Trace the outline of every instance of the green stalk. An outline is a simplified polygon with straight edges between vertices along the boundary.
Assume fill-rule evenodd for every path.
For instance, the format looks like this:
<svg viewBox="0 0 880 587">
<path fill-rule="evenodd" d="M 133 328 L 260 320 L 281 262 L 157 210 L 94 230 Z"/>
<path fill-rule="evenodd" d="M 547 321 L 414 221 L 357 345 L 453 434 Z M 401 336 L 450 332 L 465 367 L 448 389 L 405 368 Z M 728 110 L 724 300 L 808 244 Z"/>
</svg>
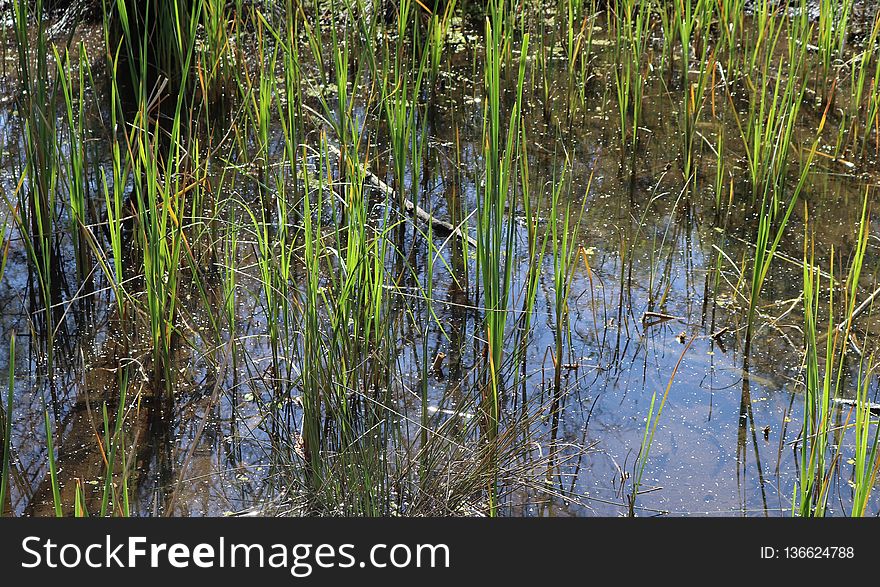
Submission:
<svg viewBox="0 0 880 587">
<path fill-rule="evenodd" d="M 9 370 L 6 407 L 5 411 L 0 410 L 0 427 L 3 431 L 2 443 L 2 472 L 0 472 L 0 517 L 6 510 L 7 491 L 9 486 L 11 454 L 13 448 L 12 441 L 12 420 L 15 378 L 15 331 L 10 334 L 9 349 Z"/>
<path fill-rule="evenodd" d="M 61 500 L 54 450 L 53 433 L 50 421 L 48 410 L 44 410 L 44 420 L 46 436 L 47 456 L 50 472 L 50 483 L 52 488 L 53 496 L 54 509 L 56 517 L 63 517 L 62 503 Z"/>
<path fill-rule="evenodd" d="M 510 44 L 511 31 L 506 21 L 506 8 L 503 2 L 492 0 L 490 17 L 486 22 L 486 54 L 485 77 L 486 103 L 484 111 L 483 135 L 485 170 L 485 184 L 480 195 L 477 216 L 477 265 L 483 288 L 487 339 L 485 351 L 488 370 L 488 381 L 482 391 L 483 408 L 486 420 L 486 440 L 491 445 L 497 439 L 501 412 L 502 372 L 505 332 L 508 315 L 507 311 L 512 278 L 514 247 L 514 222 L 505 222 L 508 202 L 512 213 L 515 205 L 511 198 L 511 171 L 519 134 L 523 87 L 529 34 L 523 35 L 516 97 L 506 128 L 506 140 L 502 136 L 501 77 L 502 63 Z M 497 516 L 497 487 L 494 479 L 489 487 L 490 513 Z"/>
</svg>

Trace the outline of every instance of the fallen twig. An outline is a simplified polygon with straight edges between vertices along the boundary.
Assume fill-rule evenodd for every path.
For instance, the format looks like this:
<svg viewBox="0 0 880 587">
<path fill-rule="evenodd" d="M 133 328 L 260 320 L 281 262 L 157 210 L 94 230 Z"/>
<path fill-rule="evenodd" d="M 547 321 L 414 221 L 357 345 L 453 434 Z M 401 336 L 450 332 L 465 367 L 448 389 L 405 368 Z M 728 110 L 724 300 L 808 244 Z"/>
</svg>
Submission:
<svg viewBox="0 0 880 587">
<path fill-rule="evenodd" d="M 419 219 L 446 233 L 454 235 L 466 241 L 472 247 L 477 248 L 477 242 L 474 238 L 462 231 L 461 225 L 455 226 L 446 221 L 439 219 L 410 200 L 403 198 L 403 204 L 407 211 L 415 216 Z M 365 176 L 372 186 L 390 198 L 398 197 L 395 190 L 388 185 L 376 175 L 368 170 L 364 170 Z M 328 144 L 328 148 L 336 157 L 341 158 L 341 151 L 333 145 Z"/>
</svg>

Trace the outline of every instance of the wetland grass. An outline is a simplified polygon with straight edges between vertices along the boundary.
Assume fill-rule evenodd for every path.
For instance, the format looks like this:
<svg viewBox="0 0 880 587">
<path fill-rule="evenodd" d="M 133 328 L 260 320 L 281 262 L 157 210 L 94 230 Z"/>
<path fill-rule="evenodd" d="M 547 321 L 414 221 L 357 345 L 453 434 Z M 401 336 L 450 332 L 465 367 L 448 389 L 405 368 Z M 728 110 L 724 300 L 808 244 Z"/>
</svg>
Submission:
<svg viewBox="0 0 880 587">
<path fill-rule="evenodd" d="M 681 101 L 680 125 L 682 141 L 682 168 L 686 180 L 690 181 L 694 166 L 694 143 L 696 136 L 696 127 L 704 103 L 705 93 L 708 77 L 707 73 L 714 70 L 714 56 L 709 55 L 708 33 L 714 16 L 713 3 L 708 0 L 699 0 L 695 3 L 688 1 L 674 3 L 673 19 L 680 38 L 681 56 L 681 65 L 680 82 L 684 94 Z M 698 66 L 696 83 L 691 82 L 691 69 L 695 62 Z"/>
<path fill-rule="evenodd" d="M 615 16 L 617 31 L 615 37 L 616 41 L 615 52 L 618 65 L 614 71 L 615 88 L 617 92 L 621 141 L 621 147 L 629 146 L 634 156 L 636 151 L 643 97 L 647 72 L 645 60 L 649 40 L 651 20 L 651 3 L 632 0 L 624 0 Z"/>
<path fill-rule="evenodd" d="M 833 472 L 841 466 L 842 446 L 833 436 L 834 401 L 841 397 L 850 339 L 851 317 L 855 309 L 859 278 L 864 264 L 868 233 L 867 202 L 866 197 L 859 226 L 857 245 L 851 260 L 842 303 L 836 301 L 833 274 L 828 288 L 827 314 L 825 332 L 820 336 L 820 320 L 822 281 L 815 268 L 815 252 L 809 235 L 805 235 L 803 280 L 805 351 L 804 425 L 799 442 L 800 474 L 792 502 L 793 512 L 802 517 L 823 517 L 827 512 Z M 862 357 L 857 370 L 856 387 L 857 402 L 842 426 L 855 428 L 854 480 L 852 484 L 855 494 L 852 511 L 854 515 L 861 515 L 876 471 L 877 433 L 870 433 L 870 409 L 865 397 L 866 373 L 874 369 L 872 357 Z M 839 303 L 843 312 L 844 328 L 836 328 L 834 316 Z M 855 422 L 849 423 L 854 410 Z"/>
<path fill-rule="evenodd" d="M 721 349 L 724 331 L 736 329 L 755 370 L 767 341 L 756 333 L 781 321 L 767 316 L 766 290 L 785 295 L 776 271 L 799 243 L 791 226 L 810 220 L 814 233 L 804 236 L 803 284 L 792 307 L 803 309 L 803 348 L 786 350 L 804 365 L 803 431 L 779 486 L 791 487 L 793 515 L 824 516 L 847 459 L 853 461 L 846 513 L 863 516 L 877 510 L 872 488 L 879 464 L 876 417 L 869 408 L 877 379 L 869 327 L 853 325 L 873 255 L 867 186 L 856 239 L 826 258 L 814 240 L 817 210 L 842 185 L 876 182 L 880 64 L 876 54 L 880 17 L 873 16 L 861 46 L 847 37 L 858 1 L 822 2 L 813 21 L 802 3 L 789 12 L 769 0 L 561 1 L 546 16 L 539 2 L 398 2 L 387 12 L 361 0 L 252 3 L 220 1 L 105 3 L 97 59 L 85 39 L 52 37 L 39 17 L 43 4 L 18 0 L 12 4 L 18 148 L 8 148 L 15 181 L 4 187 L 2 282 L 9 283 L 8 259 L 27 274 L 27 303 L 16 326 L 31 331 L 29 357 L 7 325 L 9 381 L 3 404 L 0 510 L 17 515 L 29 507 L 17 473 L 23 462 L 44 477 L 45 515 L 102 516 L 184 512 L 200 443 L 215 434 L 229 469 L 217 474 L 263 513 L 329 515 L 510 515 L 560 503 L 578 515 L 601 503 L 589 489 L 604 469 L 580 467 L 591 448 L 608 438 L 586 428 L 594 409 L 636 456 L 612 511 L 634 515 L 664 491 L 645 491 L 666 432 L 661 416 L 691 390 L 702 343 Z M 75 402 L 87 404 L 94 430 L 87 437 L 100 468 L 79 475 L 66 450 Z M 38 389 L 36 456 L 24 452 L 25 387 Z M 837 430 L 835 397 L 855 396 L 851 417 Z M 849 263 L 844 291 L 816 268 Z M 672 350 L 659 346 L 677 319 L 688 325 Z M 708 271 L 703 296 L 694 288 L 694 261 Z M 858 334 L 865 352 L 855 366 L 846 349 Z M 663 317 L 656 327 L 634 319 L 642 308 Z M 695 320 L 690 307 L 711 307 L 711 326 Z M 645 418 L 632 435 L 612 418 Z M 548 348 L 554 372 L 545 385 L 541 353 Z M 643 394 L 629 389 L 641 360 Z M 142 477 L 143 462 L 156 466 L 154 477 Z M 848 172 L 855 160 L 868 179 Z M 629 455 L 606 453 L 615 466 Z"/>
<path fill-rule="evenodd" d="M 19 174 L 22 180 L 16 191 L 17 201 L 13 203 L 6 194 L 7 205 L 16 223 L 30 259 L 29 270 L 33 272 L 35 279 L 29 280 L 33 341 L 44 365 L 44 372 L 50 382 L 54 380 L 56 336 L 63 331 L 61 316 L 62 275 L 60 271 L 59 247 L 55 230 L 58 202 L 56 197 L 60 165 L 56 150 L 56 135 L 55 84 L 50 80 L 49 67 L 50 56 L 48 35 L 42 20 L 38 18 L 36 27 L 31 28 L 32 9 L 38 16 L 43 10 L 42 0 L 38 0 L 34 6 L 26 0 L 18 0 L 12 4 L 15 46 L 17 51 L 17 74 L 20 87 L 18 109 L 24 121 L 22 131 L 24 147 Z M 51 386 L 53 408 L 57 408 L 56 388 Z"/>
<path fill-rule="evenodd" d="M 3 434 L 1 446 L 2 450 L 2 470 L 0 470 L 0 512 L 4 515 L 12 509 L 7 507 L 7 500 L 10 477 L 10 464 L 12 460 L 11 454 L 13 447 L 11 436 L 12 432 L 13 408 L 15 385 L 15 335 L 14 330 L 10 337 L 8 346 L 9 366 L 5 403 L 2 410 L 0 425 Z"/>
<path fill-rule="evenodd" d="M 559 178 L 554 178 L 549 213 L 549 230 L 546 238 L 551 242 L 547 249 L 553 260 L 553 339 L 554 345 L 551 352 L 553 364 L 553 374 L 550 409 L 550 441 L 551 461 L 548 470 L 548 482 L 552 476 L 553 462 L 560 433 L 560 423 L 567 393 L 563 386 L 563 373 L 571 371 L 577 363 L 573 356 L 573 346 L 571 334 L 571 316 L 569 304 L 573 274 L 580 251 L 576 242 L 583 216 L 584 207 L 583 202 L 579 211 L 571 209 L 571 204 L 566 204 L 563 210 L 562 198 L 563 190 L 571 188 L 571 184 L 565 180 L 565 166 Z M 586 194 L 590 191 L 591 181 L 587 183 Z M 581 202 L 587 201 L 585 196 Z"/>
</svg>

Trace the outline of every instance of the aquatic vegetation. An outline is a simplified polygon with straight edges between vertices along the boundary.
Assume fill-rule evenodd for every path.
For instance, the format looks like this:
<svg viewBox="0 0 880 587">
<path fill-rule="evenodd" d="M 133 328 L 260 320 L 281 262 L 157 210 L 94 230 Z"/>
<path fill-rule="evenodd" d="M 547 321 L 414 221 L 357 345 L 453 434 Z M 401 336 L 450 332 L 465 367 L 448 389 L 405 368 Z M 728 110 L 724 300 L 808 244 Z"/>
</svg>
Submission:
<svg viewBox="0 0 880 587">
<path fill-rule="evenodd" d="M 800 475 L 792 502 L 793 512 L 802 517 L 824 516 L 827 512 L 832 473 L 841 463 L 840 445 L 835 448 L 831 437 L 833 410 L 832 402 L 840 397 L 853 316 L 856 305 L 857 286 L 864 262 L 867 242 L 867 199 L 865 199 L 860 222 L 857 245 L 850 263 L 846 294 L 843 304 L 844 321 L 837 327 L 832 317 L 835 304 L 834 287 L 830 288 L 827 308 L 832 316 L 820 338 L 819 322 L 821 279 L 814 266 L 815 253 L 808 238 L 804 242 L 804 311 L 806 350 L 805 362 L 804 425 L 800 439 Z M 867 497 L 870 493 L 876 469 L 875 458 L 878 446 L 877 433 L 870 433 L 870 410 L 865 394 L 866 372 L 873 369 L 873 357 L 862 357 L 856 382 L 857 398 L 855 406 L 856 456 L 861 461 L 856 464 L 854 515 L 863 515 Z M 824 354 L 820 343 L 824 337 Z"/>
<path fill-rule="evenodd" d="M 875 330 L 877 243 L 871 229 L 880 147 L 880 14 L 861 0 L 778 3 L 771 0 L 435 1 L 102 2 L 101 12 L 57 19 L 41 1 L 10 2 L 2 80 L 9 99 L 0 105 L 0 329 L 10 376 L 2 402 L 0 504 L 4 514 L 98 516 L 221 514 L 255 508 L 259 513 L 299 515 L 507 515 L 687 513 L 874 514 L 878 511 Z M 715 492 L 697 495 L 693 485 L 658 480 L 692 476 Z M 772 486 L 785 490 L 783 507 L 766 498 Z"/>
<path fill-rule="evenodd" d="M 12 443 L 11 437 L 15 378 L 15 335 L 13 331 L 9 340 L 9 372 L 5 405 L 0 413 L 0 428 L 3 434 L 2 441 L 2 470 L 0 470 L 0 512 L 7 512 L 7 498 L 9 486 Z"/>
<path fill-rule="evenodd" d="M 519 150 L 522 99 L 525 71 L 525 57 L 528 51 L 529 35 L 523 35 L 515 98 L 509 120 L 504 122 L 501 104 L 501 82 L 502 60 L 512 37 L 511 26 L 504 2 L 494 1 L 490 17 L 486 23 L 485 106 L 483 132 L 484 139 L 485 183 L 478 202 L 477 215 L 477 245 L 476 250 L 478 278 L 482 285 L 482 297 L 485 310 L 486 349 L 483 356 L 487 358 L 485 385 L 482 391 L 482 403 L 487 422 L 486 433 L 489 444 L 494 443 L 498 435 L 501 416 L 501 397 L 504 392 L 502 366 L 504 362 L 506 328 L 508 320 L 508 308 L 513 276 L 514 224 L 507 219 L 507 212 L 516 208 L 511 183 L 514 177 L 515 158 Z M 494 516 L 496 510 L 495 482 L 490 490 L 490 510 Z"/>
<path fill-rule="evenodd" d="M 617 93 L 620 122 L 621 144 L 627 145 L 627 135 L 631 135 L 629 143 L 634 153 L 636 148 L 644 88 L 647 75 L 647 66 L 644 62 L 647 50 L 650 30 L 650 4 L 646 2 L 637 2 L 633 0 L 626 0 L 619 8 L 619 12 L 616 16 L 617 31 L 615 52 L 618 65 L 613 72 Z M 632 123 L 628 120 L 631 115 Z"/>
<path fill-rule="evenodd" d="M 12 3 L 14 36 L 17 55 L 18 96 L 20 102 L 17 106 L 24 123 L 23 134 L 24 150 L 19 164 L 22 181 L 16 190 L 16 203 L 6 195 L 7 204 L 25 244 L 31 267 L 36 276 L 29 295 L 36 336 L 34 341 L 43 359 L 46 374 L 50 380 L 54 377 L 56 335 L 63 331 L 62 316 L 59 306 L 61 295 L 61 281 L 58 245 L 54 233 L 54 224 L 58 215 L 58 202 L 56 198 L 60 163 L 56 147 L 56 118 L 54 88 L 49 75 L 49 40 L 43 21 L 39 19 L 32 33 L 30 26 L 31 4 L 25 0 Z M 40 0 L 32 8 L 39 15 L 44 8 Z"/>
</svg>

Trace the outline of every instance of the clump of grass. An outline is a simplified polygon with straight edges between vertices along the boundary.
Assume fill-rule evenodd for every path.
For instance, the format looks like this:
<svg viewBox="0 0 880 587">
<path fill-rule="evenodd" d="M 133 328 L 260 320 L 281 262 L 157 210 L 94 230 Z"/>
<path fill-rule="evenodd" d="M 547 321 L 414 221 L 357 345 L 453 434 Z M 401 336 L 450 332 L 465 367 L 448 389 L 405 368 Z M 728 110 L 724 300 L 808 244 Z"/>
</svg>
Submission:
<svg viewBox="0 0 880 587">
<path fill-rule="evenodd" d="M 577 97 L 579 105 L 583 105 L 586 97 L 587 82 L 592 49 L 594 24 L 597 11 L 597 0 L 590 0 L 589 6 L 585 0 L 570 0 L 566 5 L 565 50 L 568 62 L 568 79 L 569 95 Z"/>
<path fill-rule="evenodd" d="M 737 57 L 740 53 L 739 46 L 744 31 L 745 7 L 746 0 L 723 0 L 717 4 L 717 12 L 719 27 L 720 46 L 724 47 L 727 63 L 732 66 L 730 73 L 736 75 Z"/>
<path fill-rule="evenodd" d="M 846 295 L 843 306 L 845 322 L 841 323 L 842 328 L 836 327 L 833 314 L 836 308 L 832 271 L 829 284 L 828 315 L 825 331 L 820 338 L 820 298 L 823 287 L 820 274 L 814 265 L 815 255 L 810 240 L 805 233 L 804 252 L 803 291 L 806 351 L 805 356 L 804 425 L 799 442 L 799 476 L 792 502 L 793 511 L 800 517 L 823 517 L 826 513 L 833 475 L 839 464 L 841 447 L 832 448 L 830 433 L 832 429 L 833 401 L 840 396 L 846 362 L 846 355 L 859 281 L 867 247 L 868 229 L 867 196 L 863 206 L 858 239 L 849 270 Z M 865 483 L 874 476 L 877 435 L 869 445 L 868 437 L 870 427 L 863 387 L 867 384 L 864 370 L 861 368 L 857 388 L 858 398 L 856 408 L 856 493 L 852 511 L 863 511 L 871 488 Z"/>
<path fill-rule="evenodd" d="M 851 512 L 852 517 L 865 517 L 871 495 L 872 495 L 880 466 L 880 427 L 876 418 L 872 416 L 868 393 L 876 363 L 876 356 L 872 355 L 861 362 L 856 387 L 856 398 L 854 427 L 855 449 L 852 459 L 853 465 L 852 485 L 853 489 L 853 501 Z"/>
<path fill-rule="evenodd" d="M 876 51 L 873 51 L 875 58 L 874 72 L 869 93 L 868 106 L 866 109 L 865 130 L 863 135 L 862 155 L 865 156 L 867 152 L 872 132 L 875 140 L 874 145 L 874 152 L 875 158 L 880 159 L 880 58 L 876 57 Z M 880 14 L 878 14 L 873 27 L 871 37 L 875 41 L 873 47 L 876 47 L 878 36 L 878 30 L 880 30 Z M 866 52 L 871 53 L 872 44 L 867 46 Z"/>
<path fill-rule="evenodd" d="M 198 140 L 190 135 L 189 94 L 181 89 L 173 99 L 173 109 L 169 124 L 156 110 L 163 100 L 163 85 L 148 88 L 149 68 L 157 64 L 147 60 L 148 40 L 136 51 L 128 47 L 131 68 L 140 67 L 133 75 L 136 81 L 137 110 L 124 138 L 129 150 L 132 185 L 131 200 L 135 209 L 135 231 L 142 256 L 147 316 L 148 315 L 156 381 L 164 381 L 169 390 L 172 384 L 170 363 L 178 300 L 178 282 L 186 239 L 183 228 L 187 198 L 199 189 L 191 166 L 192 160 L 182 146 L 188 139 L 192 141 L 190 149 L 198 150 Z M 155 23 L 166 34 L 187 45 L 166 47 L 157 58 L 160 68 L 174 71 L 178 76 L 176 82 L 179 88 L 188 88 L 194 53 L 195 31 L 198 21 L 192 14 L 168 14 L 161 11 L 153 18 L 148 5 L 143 26 L 148 31 Z M 124 35 L 128 38 L 135 34 L 123 19 Z"/>
<path fill-rule="evenodd" d="M 638 130 L 641 119 L 642 102 L 647 74 L 646 54 L 649 40 L 651 24 L 651 5 L 647 2 L 637 2 L 633 0 L 623 0 L 615 17 L 616 28 L 615 51 L 617 65 L 614 69 L 615 88 L 617 92 L 621 141 L 621 148 L 631 147 L 634 157 L 638 140 Z"/>
<path fill-rule="evenodd" d="M 765 104 L 763 87 L 760 90 L 760 110 L 751 109 L 750 124 L 752 138 L 749 159 L 754 193 L 761 197 L 755 256 L 752 267 L 751 285 L 745 342 L 747 355 L 750 347 L 757 301 L 770 267 L 774 255 L 783 237 L 786 226 L 809 176 L 811 166 L 817 152 L 820 140 L 827 118 L 829 102 L 820 121 L 812 147 L 802 165 L 799 180 L 785 200 L 788 163 L 788 153 L 792 144 L 795 122 L 804 91 L 802 86 L 797 90 L 798 72 L 802 71 L 805 51 L 793 38 L 789 43 L 789 54 L 794 60 L 790 65 L 790 70 L 781 95 L 782 77 L 777 76 L 772 99 Z M 776 130 L 776 134 L 766 132 L 768 128 Z M 765 62 L 765 73 L 770 63 Z M 762 126 L 760 121 L 765 121 L 766 126 Z"/>
<path fill-rule="evenodd" d="M 854 5 L 854 0 L 844 0 L 840 1 L 828 0 L 820 0 L 817 33 L 817 43 L 822 67 L 820 71 L 822 92 L 826 97 L 830 88 L 829 81 L 835 77 L 831 75 L 832 61 L 843 57 L 849 19 Z M 804 14 L 801 18 L 806 18 L 806 6 L 802 3 L 801 10 Z"/>
<path fill-rule="evenodd" d="M 528 149 L 528 142 L 526 138 L 526 131 L 524 126 L 521 130 L 519 166 L 519 176 L 522 195 L 522 210 L 527 226 L 528 273 L 525 277 L 525 289 L 523 300 L 521 322 L 517 334 L 521 368 L 518 373 L 514 388 L 521 388 L 523 405 L 527 399 L 527 351 L 532 337 L 532 322 L 539 284 L 542 275 L 541 262 L 546 252 L 548 239 L 546 233 L 541 237 L 538 233 L 538 218 L 540 214 L 540 200 L 533 206 L 530 183 Z"/>
<path fill-rule="evenodd" d="M 478 201 L 477 220 L 477 270 L 481 281 L 485 312 L 486 344 L 484 354 L 486 359 L 487 377 L 482 393 L 487 442 L 494 443 L 498 435 L 503 387 L 503 375 L 500 370 L 504 362 L 505 338 L 513 269 L 514 225 L 505 218 L 509 210 L 515 208 L 511 183 L 519 133 L 526 59 L 529 35 L 523 34 L 515 100 L 507 124 L 502 120 L 501 91 L 501 74 L 503 61 L 512 37 L 512 32 L 504 3 L 492 0 L 490 15 L 486 22 L 485 101 L 483 130 L 484 140 L 485 181 Z M 495 483 L 489 489 L 492 514 L 496 512 Z"/>
<path fill-rule="evenodd" d="M 757 79 L 745 77 L 750 91 L 749 107 L 745 129 L 734 109 L 735 118 L 745 146 L 754 197 L 758 197 L 785 181 L 791 145 L 806 87 L 804 82 L 807 70 L 806 47 L 809 37 L 805 19 L 801 19 L 798 30 L 790 32 L 786 62 L 781 58 L 774 68 L 775 51 L 783 26 L 779 24 L 774 26 Z"/>
<path fill-rule="evenodd" d="M 423 51 L 421 58 L 413 57 L 415 63 L 411 65 L 406 63 L 406 49 L 403 45 L 408 36 L 411 6 L 407 1 L 400 4 L 398 19 L 398 29 L 393 52 L 386 38 L 383 63 L 390 64 L 380 73 L 383 110 L 387 124 L 393 167 L 394 187 L 401 200 L 398 204 L 403 208 L 403 201 L 407 195 L 406 176 L 412 158 L 411 168 L 414 175 L 419 167 L 415 158 L 420 147 L 417 131 L 420 126 L 418 105 L 424 76 L 426 72 L 429 51 Z M 418 181 L 413 177 L 410 201 L 418 204 Z M 432 55 L 432 61 L 439 58 Z M 414 26 L 414 35 L 418 29 Z"/>
<path fill-rule="evenodd" d="M 209 108 L 214 105 L 226 106 L 234 91 L 234 74 L 232 70 L 236 65 L 232 50 L 233 46 L 228 25 L 230 7 L 241 11 L 241 0 L 231 3 L 224 0 L 203 0 L 195 3 L 199 8 L 198 17 L 204 33 L 197 48 L 196 69 L 199 73 L 197 81 L 205 107 Z M 288 1 L 287 10 L 293 11 L 292 3 Z"/>
<path fill-rule="evenodd" d="M 110 144 L 110 185 L 106 169 L 101 168 L 99 188 L 102 192 L 107 228 L 106 232 L 112 258 L 108 260 L 104 254 L 96 254 L 113 290 L 121 325 L 126 324 L 127 308 L 127 294 L 124 284 L 127 278 L 125 264 L 123 229 L 125 218 L 130 211 L 126 204 L 125 190 L 131 170 L 131 162 L 120 140 L 112 140 Z M 120 111 L 117 82 L 112 81 L 110 91 L 110 127 L 117 130 Z"/>
<path fill-rule="evenodd" d="M 77 282 L 82 300 L 86 300 L 93 290 L 90 274 L 92 266 L 90 240 L 87 227 L 90 221 L 88 210 L 91 200 L 86 164 L 85 108 L 87 104 L 85 99 L 86 81 L 90 74 L 88 59 L 84 47 L 81 43 L 77 52 L 78 62 L 78 77 L 74 77 L 73 66 L 69 50 L 64 52 L 63 59 L 57 48 L 53 45 L 53 52 L 58 71 L 57 79 L 66 117 L 67 133 L 59 133 L 58 152 L 67 155 L 60 158 L 60 167 L 61 183 L 66 187 L 70 211 L 70 228 L 75 260 Z M 78 95 L 74 96 L 73 81 L 78 82 Z"/>
<path fill-rule="evenodd" d="M 683 91 L 682 110 L 680 117 L 680 124 L 682 135 L 682 161 L 684 176 L 690 180 L 694 166 L 693 156 L 696 127 L 704 101 L 704 96 L 708 80 L 708 72 L 714 71 L 714 57 L 709 58 L 708 34 L 713 18 L 713 3 L 707 0 L 697 0 L 695 5 L 691 0 L 680 2 L 674 2 L 674 12 L 675 28 L 679 33 L 681 48 L 681 79 Z M 697 81 L 693 84 L 690 80 L 691 65 L 695 57 L 699 65 Z M 699 55 L 692 55 L 694 46 L 701 47 Z"/>
<path fill-rule="evenodd" d="M 457 0 L 447 0 L 444 2 L 437 2 L 437 8 L 444 4 L 442 14 L 437 10 L 432 13 L 430 19 L 428 37 L 430 61 L 430 70 L 433 78 L 436 79 L 440 70 L 442 56 L 445 46 L 448 33 L 455 10 L 457 2 Z"/>
<path fill-rule="evenodd" d="M 854 152 L 860 152 L 864 158 L 869 138 L 877 116 L 877 99 L 878 93 L 877 82 L 880 77 L 880 60 L 877 56 L 876 48 L 880 34 L 880 12 L 875 19 L 869 35 L 865 41 L 861 53 L 853 57 L 854 64 L 851 68 L 850 91 L 850 99 L 847 114 L 849 121 L 847 130 L 849 144 Z M 870 86 L 866 88 L 869 73 L 874 59 L 874 74 Z M 842 145 L 838 145 L 837 153 L 841 152 Z M 858 148 L 861 135 L 861 149 Z M 841 123 L 842 129 L 848 125 Z M 860 120 L 862 111 L 865 117 Z"/>
<path fill-rule="evenodd" d="M 18 203 L 7 202 L 21 234 L 33 273 L 33 281 L 29 282 L 31 311 L 34 316 L 34 339 L 50 383 L 55 381 L 55 348 L 56 336 L 61 329 L 61 265 L 55 228 L 58 215 L 57 190 L 60 172 L 56 141 L 57 132 L 54 87 L 49 72 L 49 41 L 42 16 L 43 6 L 42 0 L 37 0 L 32 9 L 29 0 L 16 0 L 13 4 L 13 29 L 18 61 L 17 74 L 20 87 L 18 109 L 23 121 L 22 127 L 23 157 L 21 164 L 21 183 L 18 190 Z M 53 400 L 55 395 L 54 382 L 52 386 Z M 33 14 L 38 16 L 32 26 Z"/>
<path fill-rule="evenodd" d="M 564 172 L 558 179 L 554 178 L 549 211 L 549 233 L 546 238 L 550 241 L 549 252 L 553 260 L 554 320 L 553 337 L 554 341 L 553 362 L 553 379 L 550 410 L 551 424 L 550 438 L 551 448 L 551 470 L 553 465 L 553 453 L 559 433 L 560 420 L 564 401 L 563 372 L 572 362 L 570 354 L 572 346 L 569 299 L 576 260 L 580 251 L 576 243 L 585 207 L 586 198 L 592 182 L 588 182 L 579 213 L 574 217 L 570 201 L 564 208 L 561 199 L 565 183 Z M 570 356 L 564 357 L 567 348 Z"/>
</svg>

